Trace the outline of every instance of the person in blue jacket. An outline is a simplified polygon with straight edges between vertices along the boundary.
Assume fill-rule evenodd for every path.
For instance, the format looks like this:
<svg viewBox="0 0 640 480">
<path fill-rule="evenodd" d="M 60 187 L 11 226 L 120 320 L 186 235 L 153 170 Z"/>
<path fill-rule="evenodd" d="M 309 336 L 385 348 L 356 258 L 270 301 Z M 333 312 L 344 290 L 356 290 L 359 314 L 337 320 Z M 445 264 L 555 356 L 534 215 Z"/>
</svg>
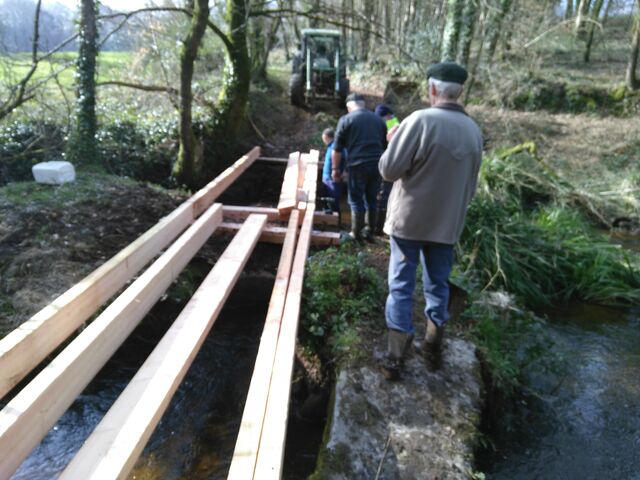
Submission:
<svg viewBox="0 0 640 480">
<path fill-rule="evenodd" d="M 332 160 L 331 160 L 334 144 L 334 139 L 335 135 L 333 129 L 327 127 L 322 134 L 322 140 L 326 146 L 326 150 L 322 176 L 322 181 L 326 188 L 326 196 L 332 199 L 330 211 L 340 213 L 340 202 L 342 191 L 342 178 L 336 182 L 332 177 Z M 344 168 L 346 162 L 341 163 L 340 175 L 344 174 Z M 342 149 L 342 157 L 346 159 L 347 154 L 346 149 Z"/>
</svg>

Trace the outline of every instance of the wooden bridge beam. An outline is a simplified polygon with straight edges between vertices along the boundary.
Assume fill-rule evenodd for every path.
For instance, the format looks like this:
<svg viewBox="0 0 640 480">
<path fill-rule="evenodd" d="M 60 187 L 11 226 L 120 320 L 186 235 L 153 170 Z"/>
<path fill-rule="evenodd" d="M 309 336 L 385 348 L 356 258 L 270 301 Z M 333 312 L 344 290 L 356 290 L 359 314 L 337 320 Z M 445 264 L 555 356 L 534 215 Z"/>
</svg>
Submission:
<svg viewBox="0 0 640 480">
<path fill-rule="evenodd" d="M 295 253 L 277 345 L 260 441 L 253 479 L 281 479 L 288 414 L 289 401 L 302 294 L 305 266 L 311 241 L 314 217 L 315 199 L 316 168 L 319 152 L 312 150 L 307 160 L 307 173 L 305 177 L 305 186 L 307 193 L 304 217 Z"/>
<path fill-rule="evenodd" d="M 251 215 L 246 221 L 172 326 L 68 466 L 59 478 L 71 480 L 82 479 L 93 479 L 97 480 L 121 478 L 126 476 L 134 465 L 214 323 L 256 244 L 267 219 L 266 215 Z"/>
<path fill-rule="evenodd" d="M 196 218 L 212 204 L 214 200 L 260 156 L 260 147 L 256 147 L 226 170 L 158 223 L 96 270 L 58 297 L 28 320 L 0 340 L 0 398 L 4 397 L 11 389 L 79 327 L 103 304 L 119 290 L 145 265 L 150 261 Z"/>
<path fill-rule="evenodd" d="M 183 268 L 207 240 L 222 220 L 222 206 L 216 203 L 203 215 L 161 256 L 119 296 L 90 324 L 43 370 L 0 411 L 0 479 L 8 478 L 42 439 L 71 404 L 122 343 L 175 279 Z"/>
<path fill-rule="evenodd" d="M 238 436 L 227 480 L 243 480 L 253 478 L 254 471 L 268 395 L 279 332 L 294 255 L 298 228 L 298 210 L 291 211 L 279 264 L 256 359 Z"/>
</svg>

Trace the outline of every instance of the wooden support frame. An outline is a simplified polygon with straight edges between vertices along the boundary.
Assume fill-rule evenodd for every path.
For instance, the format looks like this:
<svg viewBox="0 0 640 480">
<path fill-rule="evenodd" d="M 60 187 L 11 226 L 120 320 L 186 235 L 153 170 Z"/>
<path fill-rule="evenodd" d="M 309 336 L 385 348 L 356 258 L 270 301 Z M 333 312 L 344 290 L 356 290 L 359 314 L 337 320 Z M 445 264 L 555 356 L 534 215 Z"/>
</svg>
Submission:
<svg viewBox="0 0 640 480">
<path fill-rule="evenodd" d="M 260 156 L 260 148 L 256 147 L 248 153 L 136 240 L 126 247 L 104 264 L 61 295 L 20 326 L 0 340 L 0 398 L 4 397 L 11 389 L 90 317 L 93 313 L 119 290 L 145 265 L 172 241 L 196 218 L 212 204 L 214 200 Z"/>
<path fill-rule="evenodd" d="M 212 270 L 155 349 L 59 478 L 71 480 L 80 479 L 95 480 L 122 478 L 128 474 L 152 433 L 214 323 L 256 244 L 267 219 L 266 215 L 251 215 L 222 255 Z"/>
<path fill-rule="evenodd" d="M 279 213 L 277 209 L 278 208 L 250 206 L 235 206 L 223 205 L 223 216 L 225 221 L 236 222 L 242 221 L 252 214 L 262 214 L 267 215 L 268 221 L 275 221 L 279 220 Z M 316 211 L 314 214 L 314 225 L 322 225 L 339 226 L 339 221 L 338 214 L 334 213 L 325 213 Z"/>
<path fill-rule="evenodd" d="M 265 243 L 280 244 L 284 243 L 288 228 L 270 225 L 267 225 L 261 234 L 260 241 Z M 335 232 L 326 232 L 313 230 L 311 236 L 311 243 L 315 246 L 330 246 L 340 244 L 340 234 Z M 241 223 L 223 222 L 219 227 L 218 232 L 223 233 L 227 232 L 232 233 L 238 231 L 241 227 Z"/>
<path fill-rule="evenodd" d="M 305 214 L 292 269 L 277 347 L 267 404 L 253 479 L 280 479 L 282 474 L 282 465 L 283 461 L 292 373 L 294 363 L 295 347 L 300 309 L 304 274 L 304 267 L 308 254 L 310 244 L 313 219 L 313 204 L 310 204 Z"/>
<path fill-rule="evenodd" d="M 222 220 L 222 206 L 216 203 L 203 215 L 160 257 L 79 335 L 43 370 L 0 411 L 0 479 L 8 478 L 54 425 L 59 418 L 176 278 L 179 273 L 210 236 Z"/>
<path fill-rule="evenodd" d="M 253 477 L 269 390 L 270 383 L 278 338 L 286 297 L 295 249 L 299 212 L 295 210 L 291 212 L 274 285 L 267 313 L 264 327 L 244 410 L 240 428 L 227 480 L 245 480 Z"/>
</svg>

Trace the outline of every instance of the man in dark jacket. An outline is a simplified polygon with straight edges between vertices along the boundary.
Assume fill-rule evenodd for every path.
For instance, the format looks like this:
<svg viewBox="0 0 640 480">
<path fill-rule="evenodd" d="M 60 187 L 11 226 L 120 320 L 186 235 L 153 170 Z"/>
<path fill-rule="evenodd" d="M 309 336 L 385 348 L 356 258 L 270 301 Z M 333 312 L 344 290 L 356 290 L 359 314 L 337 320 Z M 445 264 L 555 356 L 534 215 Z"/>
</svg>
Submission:
<svg viewBox="0 0 640 480">
<path fill-rule="evenodd" d="M 350 236 L 357 240 L 370 239 L 375 225 L 376 213 L 376 196 L 379 189 L 380 179 L 378 168 L 378 162 L 386 147 L 386 125 L 380 117 L 365 108 L 365 101 L 363 96 L 353 92 L 347 97 L 346 104 L 348 113 L 340 118 L 335 134 L 334 149 L 332 155 L 332 176 L 336 182 L 340 177 L 340 167 L 342 160 L 340 152 L 346 148 L 348 155 L 346 167 L 348 172 L 348 199 L 351 210 L 351 229 Z"/>
</svg>

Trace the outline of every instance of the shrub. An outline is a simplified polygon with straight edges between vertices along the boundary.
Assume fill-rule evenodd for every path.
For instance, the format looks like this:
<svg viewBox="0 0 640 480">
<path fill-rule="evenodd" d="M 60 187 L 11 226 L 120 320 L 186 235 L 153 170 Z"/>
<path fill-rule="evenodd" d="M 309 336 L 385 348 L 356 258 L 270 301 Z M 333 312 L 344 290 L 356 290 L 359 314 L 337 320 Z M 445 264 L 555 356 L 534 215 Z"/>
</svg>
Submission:
<svg viewBox="0 0 640 480">
<path fill-rule="evenodd" d="M 61 127 L 52 123 L 32 122 L 15 122 L 0 126 L 0 186 L 11 182 L 31 180 L 33 178 L 31 170 L 33 165 L 45 161 L 62 159 L 64 139 L 64 133 Z"/>
</svg>

